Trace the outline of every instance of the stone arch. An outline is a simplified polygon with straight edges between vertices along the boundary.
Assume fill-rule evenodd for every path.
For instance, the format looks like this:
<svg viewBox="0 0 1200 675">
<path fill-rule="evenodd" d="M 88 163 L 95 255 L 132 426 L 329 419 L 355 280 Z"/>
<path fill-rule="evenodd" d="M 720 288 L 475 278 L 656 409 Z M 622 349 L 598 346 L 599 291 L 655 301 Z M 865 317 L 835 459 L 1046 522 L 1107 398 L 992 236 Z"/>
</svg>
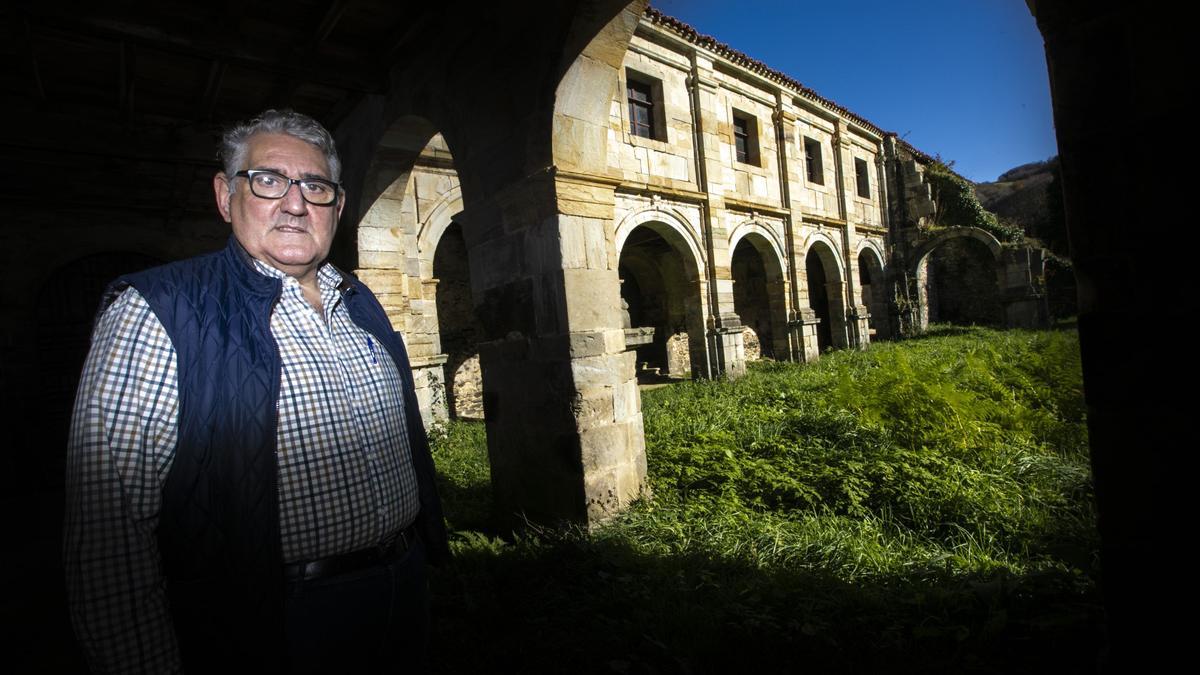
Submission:
<svg viewBox="0 0 1200 675">
<path fill-rule="evenodd" d="M 438 228 L 439 237 L 432 243 L 432 251 L 422 251 L 422 268 L 428 256 L 429 278 L 435 286 L 434 301 L 435 305 L 437 358 L 443 360 L 443 386 L 444 400 L 436 402 L 445 406 L 445 413 L 451 418 L 484 420 L 482 373 L 479 360 L 479 343 L 483 338 L 484 330 L 474 310 L 471 289 L 471 279 L 467 251 L 462 225 L 452 220 Z"/>
<path fill-rule="evenodd" d="M 912 256 L 914 267 L 910 272 L 915 273 L 922 266 L 925 259 L 933 250 L 950 240 L 960 238 L 971 238 L 983 243 L 991 253 L 998 265 L 1003 259 L 1003 249 L 1001 244 L 995 236 L 988 232 L 979 228 L 971 227 L 953 227 L 947 229 L 919 245 Z"/>
<path fill-rule="evenodd" d="M 592 16 L 580 13 L 572 27 L 571 38 L 578 41 L 575 45 L 569 44 L 565 54 L 571 55 L 556 89 L 553 122 L 552 161 L 555 166 L 571 171 L 583 171 L 598 175 L 607 174 L 608 119 L 611 101 L 619 85 L 623 58 L 648 1 L 636 0 L 632 2 L 618 2 Z M 591 22 L 609 12 L 609 19 L 597 32 Z"/>
<path fill-rule="evenodd" d="M 827 233 L 818 231 L 809 234 L 802 242 L 800 249 L 806 255 L 812 249 L 815 244 L 820 243 L 824 245 L 827 250 L 822 255 L 829 254 L 832 258 L 832 262 L 838 267 L 840 280 L 840 271 L 845 269 L 844 262 L 841 255 L 839 244 Z"/>
<path fill-rule="evenodd" d="M 734 283 L 734 308 L 742 324 L 752 331 L 759 342 L 760 355 L 782 360 L 789 355 L 786 259 L 783 255 L 781 245 L 771 229 L 753 221 L 747 221 L 735 227 L 730 238 L 730 268 Z"/>
<path fill-rule="evenodd" d="M 737 225 L 730 233 L 729 250 L 733 251 L 743 238 L 751 234 L 757 234 L 763 242 L 770 246 L 771 251 L 774 255 L 777 266 L 782 270 L 786 270 L 786 262 L 785 247 L 774 230 L 757 221 L 747 220 Z"/>
<path fill-rule="evenodd" d="M 701 244 L 696 235 L 695 230 L 684 215 L 673 209 L 665 209 L 657 207 L 649 207 L 634 212 L 626 216 L 617 226 L 615 234 L 615 245 L 618 255 L 622 252 L 627 238 L 639 226 L 648 225 L 680 250 L 686 250 L 695 264 L 690 270 L 694 270 L 694 279 L 704 279 L 703 266 L 706 262 Z"/>
<path fill-rule="evenodd" d="M 860 241 L 857 254 L 859 277 L 860 304 L 868 308 L 869 316 L 869 328 L 873 339 L 886 339 L 891 336 L 890 319 L 889 284 L 880 245 L 874 241 L 865 239 Z"/>
<path fill-rule="evenodd" d="M 618 272 L 622 285 L 621 290 L 623 307 L 628 313 L 631 328 L 654 328 L 654 335 L 650 341 L 636 348 L 642 379 L 656 375 L 667 375 L 671 377 L 704 376 L 708 374 L 706 342 L 706 314 L 704 310 L 704 276 L 694 249 L 688 246 L 689 237 L 674 224 L 652 219 L 643 220 L 625 232 L 618 249 Z"/>
<path fill-rule="evenodd" d="M 456 185 L 448 191 L 442 194 L 434 206 L 424 218 L 418 224 L 417 247 L 422 267 L 423 277 L 428 265 L 432 265 L 435 250 L 444 233 L 448 228 L 457 223 L 461 226 L 454 218 L 463 212 L 461 186 Z"/>
<path fill-rule="evenodd" d="M 434 273 L 435 253 L 441 240 L 463 209 L 463 191 L 448 140 L 424 117 L 403 114 L 383 132 L 374 157 L 367 170 L 360 207 L 363 214 L 356 229 L 358 276 L 377 294 L 394 327 L 406 340 L 423 417 L 427 423 L 447 416 L 454 372 L 445 372 L 451 356 L 442 348 L 438 312 L 438 281 Z M 462 267 L 454 267 L 454 284 L 466 283 L 467 292 L 455 296 L 472 312 L 467 248 L 455 249 Z M 460 223 L 459 238 L 467 236 Z"/>
<path fill-rule="evenodd" d="M 434 136 L 440 133 L 438 127 L 426 117 L 413 114 L 398 115 L 387 125 L 377 142 L 372 160 L 368 166 L 359 201 L 359 211 L 364 218 L 386 192 L 406 189 L 409 184 L 408 178 L 422 152 L 427 148 Z"/>
<path fill-rule="evenodd" d="M 806 240 L 804 260 L 806 268 L 803 297 L 807 299 L 808 306 L 815 314 L 819 321 L 815 328 L 818 350 L 823 351 L 829 348 L 844 348 L 850 345 L 847 327 L 843 272 L 844 267 L 836 246 L 829 237 L 821 233 L 815 233 Z"/>
<path fill-rule="evenodd" d="M 616 86 L 618 69 L 647 2 L 590 0 L 582 5 L 550 3 L 532 15 L 504 10 L 490 13 L 499 22 L 451 50 L 442 48 L 443 35 L 459 35 L 455 18 L 422 27 L 414 36 L 420 45 L 391 70 L 387 95 L 367 95 L 339 125 L 339 148 L 357 147 L 360 155 L 371 156 L 402 119 L 419 136 L 436 127 L 452 151 L 462 190 L 463 212 L 452 220 L 460 223 L 468 252 L 474 308 L 487 334 L 481 348 L 489 459 L 497 517 L 514 526 L 528 519 L 599 521 L 641 493 L 646 471 L 633 354 L 625 354 L 620 340 L 619 285 L 610 233 L 613 185 L 588 179 L 606 174 L 607 104 L 594 108 L 595 92 Z M 405 328 L 411 353 L 435 351 L 436 339 L 416 339 L 435 325 L 436 283 L 421 277 L 417 231 L 404 232 L 402 256 L 387 231 L 375 233 L 390 247 L 374 255 L 375 270 L 390 277 L 382 287 L 398 290 L 387 309 Z M 347 185 L 366 184 L 363 195 L 381 195 L 403 175 L 403 165 L 387 176 L 361 162 L 348 170 Z M 565 214 L 559 193 L 568 182 L 594 205 L 587 217 Z M 490 101 L 486 115 L 469 114 L 481 101 Z M 579 243 L 580 256 L 568 259 L 566 245 Z M 584 416 L 609 405 L 613 414 Z M 359 222 L 347 206 L 347 222 Z M 432 124 L 413 123 L 413 113 Z M 373 267 L 360 257 L 359 269 Z"/>
<path fill-rule="evenodd" d="M 1005 318 L 1001 295 L 1004 284 L 1004 258 L 1002 245 L 993 235 L 979 228 L 954 226 L 923 242 L 914 252 L 911 273 L 916 282 L 919 314 L 918 321 L 922 329 L 932 321 L 944 321 L 1004 325 Z M 980 273 L 980 265 L 992 262 L 992 274 Z M 938 260 L 940 253 L 946 253 L 946 260 Z"/>
</svg>

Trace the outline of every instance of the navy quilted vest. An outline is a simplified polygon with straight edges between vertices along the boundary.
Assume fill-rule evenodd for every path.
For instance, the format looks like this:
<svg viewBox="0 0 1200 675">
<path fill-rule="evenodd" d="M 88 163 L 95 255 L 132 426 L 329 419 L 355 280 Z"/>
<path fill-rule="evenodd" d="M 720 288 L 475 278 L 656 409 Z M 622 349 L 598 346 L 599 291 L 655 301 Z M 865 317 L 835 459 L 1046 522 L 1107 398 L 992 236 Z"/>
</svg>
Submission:
<svg viewBox="0 0 1200 675">
<path fill-rule="evenodd" d="M 173 617 L 186 670 L 218 669 L 233 664 L 268 671 L 283 670 L 283 614 L 284 598 L 275 447 L 281 360 L 269 326 L 271 312 L 282 291 L 282 282 L 254 271 L 247 254 L 232 236 L 225 250 L 122 277 L 113 285 L 113 292 L 131 284 L 144 297 L 172 340 L 178 358 L 179 428 L 175 457 L 165 485 L 157 535 Z M 434 468 L 419 412 L 406 351 L 372 292 L 346 274 L 341 295 L 352 320 L 386 346 L 403 379 L 408 430 L 421 503 L 417 526 L 433 563 L 442 562 L 449 556 L 441 508 L 434 484 Z"/>
</svg>

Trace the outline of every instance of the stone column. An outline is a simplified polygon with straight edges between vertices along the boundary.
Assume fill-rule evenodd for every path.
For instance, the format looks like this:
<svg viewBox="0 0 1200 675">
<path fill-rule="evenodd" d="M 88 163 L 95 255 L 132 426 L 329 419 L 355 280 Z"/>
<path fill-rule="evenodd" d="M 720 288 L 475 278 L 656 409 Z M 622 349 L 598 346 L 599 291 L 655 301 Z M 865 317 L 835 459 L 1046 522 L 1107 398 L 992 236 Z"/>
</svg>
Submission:
<svg viewBox="0 0 1200 675">
<path fill-rule="evenodd" d="M 698 51 L 693 51 L 690 82 L 693 108 L 693 123 L 696 127 L 698 141 L 696 149 L 701 179 L 700 189 L 708 195 L 707 203 L 702 210 L 704 238 L 707 262 L 706 268 L 710 324 L 707 334 L 707 352 L 712 376 L 736 377 L 745 373 L 745 360 L 741 321 L 734 309 L 733 281 L 729 264 L 731 253 L 728 249 L 729 232 L 724 223 L 725 206 L 723 185 L 713 184 L 712 177 L 722 175 L 721 152 L 721 127 L 730 128 L 727 111 L 717 95 L 718 87 L 711 60 Z"/>
<path fill-rule="evenodd" d="M 785 243 L 786 268 L 783 272 L 787 290 L 784 295 L 787 314 L 792 317 L 800 306 L 798 271 L 794 225 L 802 221 L 802 203 L 792 195 L 800 195 L 801 177 L 799 173 L 805 164 L 798 154 L 795 123 L 797 118 L 794 107 L 781 90 L 776 93 L 776 110 L 774 117 L 780 166 L 781 194 L 784 208 L 791 213 L 785 219 Z M 796 361 L 806 361 L 803 349 L 803 339 L 793 339 L 791 334 L 798 329 L 788 325 L 787 352 L 776 357 Z M 784 342 L 777 338 L 777 345 Z"/>
<path fill-rule="evenodd" d="M 841 291 L 847 309 L 845 321 L 846 328 L 845 347 L 865 348 L 869 341 L 868 309 L 860 303 L 857 292 L 858 280 L 857 258 L 854 254 L 857 237 L 847 195 L 858 188 L 847 174 L 846 167 L 853 165 L 854 160 L 851 151 L 851 142 L 847 134 L 845 121 L 839 117 L 836 123 L 836 131 L 834 136 L 835 158 L 838 180 L 838 203 L 844 223 L 841 237 L 844 282 Z"/>
<path fill-rule="evenodd" d="M 446 354 L 441 354 L 436 303 L 437 279 L 422 278 L 417 240 L 418 226 L 413 193 L 404 191 L 405 181 L 398 181 L 383 192 L 359 223 L 357 230 L 359 267 L 354 274 L 376 294 L 396 331 L 400 333 L 408 351 L 423 422 L 427 427 L 448 417 L 445 393 L 446 384 L 442 367 L 446 361 Z"/>
<path fill-rule="evenodd" d="M 613 185 L 583 176 L 570 176 L 550 170 L 526 179 L 497 198 L 490 208 L 467 212 L 467 228 L 478 236 L 468 237 L 473 281 L 482 299 L 479 309 L 490 340 L 480 346 L 485 412 L 494 493 L 499 515 L 516 525 L 524 516 L 545 522 L 563 519 L 594 524 L 602 521 L 645 492 L 646 469 L 640 400 L 635 377 L 635 353 L 625 351 L 613 219 Z"/>
<path fill-rule="evenodd" d="M 416 357 L 411 355 L 409 359 L 413 374 L 416 393 L 424 424 L 428 428 L 439 422 L 443 422 L 449 418 L 446 394 L 448 385 L 445 380 L 444 367 L 448 359 L 448 354 L 436 354 L 436 355 Z"/>
<path fill-rule="evenodd" d="M 817 331 L 817 327 L 820 321 L 813 309 L 807 307 L 798 311 L 795 318 L 791 323 L 795 352 L 801 355 L 801 360 L 807 364 L 819 360 L 820 352 Z"/>
</svg>

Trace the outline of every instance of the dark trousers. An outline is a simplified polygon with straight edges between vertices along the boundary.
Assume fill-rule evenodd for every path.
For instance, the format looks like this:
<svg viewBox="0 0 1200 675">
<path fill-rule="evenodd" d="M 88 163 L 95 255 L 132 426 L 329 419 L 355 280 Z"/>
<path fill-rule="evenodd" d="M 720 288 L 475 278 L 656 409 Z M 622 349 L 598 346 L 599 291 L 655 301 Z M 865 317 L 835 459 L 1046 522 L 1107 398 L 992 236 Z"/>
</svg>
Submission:
<svg viewBox="0 0 1200 675">
<path fill-rule="evenodd" d="M 328 578 L 288 584 L 286 606 L 286 629 L 289 653 L 289 671 L 295 673 L 424 673 L 428 671 L 427 650 L 429 627 L 429 606 L 425 549 L 418 536 L 403 556 L 391 562 Z"/>
</svg>

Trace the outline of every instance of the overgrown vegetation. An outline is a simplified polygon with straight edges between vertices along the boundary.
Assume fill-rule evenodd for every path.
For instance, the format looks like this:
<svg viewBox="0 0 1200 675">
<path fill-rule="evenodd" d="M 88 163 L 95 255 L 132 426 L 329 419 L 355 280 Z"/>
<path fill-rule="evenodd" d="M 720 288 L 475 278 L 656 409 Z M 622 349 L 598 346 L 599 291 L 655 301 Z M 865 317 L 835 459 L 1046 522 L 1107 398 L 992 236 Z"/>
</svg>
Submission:
<svg viewBox="0 0 1200 675">
<path fill-rule="evenodd" d="M 821 672 L 1087 672 L 1100 645 L 1095 530 L 1077 340 L 1073 331 L 1025 332 L 943 327 L 920 339 L 874 345 L 866 352 L 833 352 L 811 366 L 762 363 L 737 382 L 690 382 L 642 394 L 652 496 L 597 532 L 532 529 L 507 540 L 486 529 L 486 449 L 481 426 L 454 424 L 434 444 L 457 556 L 454 566 L 435 576 L 435 658 L 446 673 L 517 668 L 527 672 L 707 672 L 731 668 Z"/>
<path fill-rule="evenodd" d="M 1021 228 L 1010 223 L 1000 221 L 996 216 L 981 205 L 974 191 L 969 183 L 951 171 L 947 165 L 935 161 L 926 167 L 925 177 L 932 189 L 932 196 L 937 206 L 937 211 L 934 217 L 934 225 L 940 227 L 977 227 L 990 233 L 1003 243 L 1020 243 L 1025 236 Z"/>
</svg>

